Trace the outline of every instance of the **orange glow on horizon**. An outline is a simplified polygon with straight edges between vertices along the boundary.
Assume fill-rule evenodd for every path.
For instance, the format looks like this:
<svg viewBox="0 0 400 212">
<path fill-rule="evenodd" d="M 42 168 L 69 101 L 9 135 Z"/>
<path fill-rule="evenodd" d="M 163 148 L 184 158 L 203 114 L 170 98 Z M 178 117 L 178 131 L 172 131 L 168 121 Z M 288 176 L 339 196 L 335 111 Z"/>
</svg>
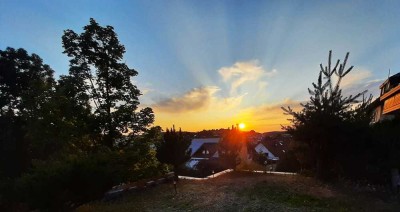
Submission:
<svg viewBox="0 0 400 212">
<path fill-rule="evenodd" d="M 253 130 L 260 133 L 274 131 L 282 131 L 281 125 L 289 125 L 288 117 L 281 113 L 281 108 L 269 110 L 269 116 L 260 118 L 259 112 L 255 109 L 239 110 L 232 111 L 232 110 L 225 111 L 220 109 L 216 110 L 203 110 L 192 112 L 172 113 L 155 110 L 155 126 L 160 126 L 164 129 L 168 128 L 174 125 L 182 128 L 183 131 L 196 132 L 204 130 L 219 129 L 226 129 L 231 127 L 233 123 L 243 123 L 247 132 Z M 242 130 L 240 126 L 237 127 Z"/>
<path fill-rule="evenodd" d="M 228 118 L 224 119 L 225 118 L 210 120 L 207 114 L 197 114 L 195 115 L 191 114 L 187 116 L 181 115 L 171 114 L 160 114 L 156 114 L 156 120 L 154 124 L 156 126 L 160 126 L 165 129 L 173 125 L 181 127 L 183 131 L 198 132 L 198 131 L 214 129 L 226 129 L 232 126 L 232 123 L 238 123 L 238 120 Z M 251 121 L 245 124 L 245 128 L 249 131 L 254 130 L 258 132 L 282 131 L 281 125 L 288 125 L 287 117 L 283 116 L 276 119 L 268 120 Z M 246 116 L 245 118 L 252 119 L 248 117 Z M 242 129 L 239 125 L 239 129 L 243 130 Z"/>
</svg>

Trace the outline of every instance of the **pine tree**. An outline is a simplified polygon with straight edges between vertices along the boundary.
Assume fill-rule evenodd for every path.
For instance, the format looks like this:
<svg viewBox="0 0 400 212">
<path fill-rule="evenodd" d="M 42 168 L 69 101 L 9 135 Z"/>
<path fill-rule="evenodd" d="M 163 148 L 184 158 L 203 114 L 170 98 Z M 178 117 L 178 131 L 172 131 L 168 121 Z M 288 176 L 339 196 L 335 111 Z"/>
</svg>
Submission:
<svg viewBox="0 0 400 212">
<path fill-rule="evenodd" d="M 293 111 L 290 107 L 286 108 L 282 108 L 286 114 L 290 115 L 294 118 L 290 119 L 293 125 L 284 128 L 293 135 L 295 140 L 308 146 L 307 152 L 308 158 L 314 165 L 310 168 L 315 170 L 318 178 L 324 179 L 332 177 L 335 171 L 342 168 L 338 161 L 341 159 L 338 157 L 339 153 L 344 151 L 345 146 L 350 142 L 356 142 L 349 139 L 355 137 L 351 129 L 354 129 L 361 125 L 368 127 L 370 117 L 367 113 L 367 108 L 372 98 L 371 95 L 368 99 L 363 96 L 368 91 L 364 91 L 353 96 L 343 97 L 340 85 L 343 79 L 353 68 L 352 66 L 346 70 L 346 65 L 349 54 L 348 52 L 342 64 L 338 59 L 333 69 L 331 66 L 331 60 L 332 54 L 330 50 L 328 60 L 328 66 L 320 65 L 321 70 L 316 84 L 312 82 L 313 90 L 309 89 L 310 99 L 307 103 L 300 105 L 304 108 L 298 112 Z M 360 96 L 362 98 L 360 103 Z M 359 105 L 355 107 L 358 102 Z"/>
<path fill-rule="evenodd" d="M 190 159 L 191 151 L 189 148 L 191 141 L 183 135 L 181 128 L 177 133 L 174 127 L 166 130 L 163 137 L 163 141 L 158 145 L 157 150 L 157 157 L 160 162 L 172 165 L 176 178 L 178 175 L 178 173 L 182 165 Z"/>
</svg>

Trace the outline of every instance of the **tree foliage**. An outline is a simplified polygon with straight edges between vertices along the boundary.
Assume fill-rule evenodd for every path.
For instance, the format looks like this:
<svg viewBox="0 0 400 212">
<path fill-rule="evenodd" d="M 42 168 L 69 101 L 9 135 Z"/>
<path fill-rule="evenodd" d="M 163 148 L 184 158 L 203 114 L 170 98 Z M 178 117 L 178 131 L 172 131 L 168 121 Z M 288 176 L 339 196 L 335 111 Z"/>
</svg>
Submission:
<svg viewBox="0 0 400 212">
<path fill-rule="evenodd" d="M 46 158 L 51 151 L 51 147 L 52 143 L 50 139 L 43 139 L 42 135 L 48 133 L 52 126 L 51 117 L 53 111 L 48 111 L 54 90 L 53 89 L 55 82 L 53 76 L 54 71 L 47 65 L 43 64 L 42 60 L 38 55 L 34 54 L 29 55 L 24 49 L 18 49 L 8 48 L 4 51 L 0 51 L 0 124 L 1 130 L 0 137 L 1 161 L 2 169 L 5 175 L 12 176 L 18 175 L 29 167 L 29 162 L 31 157 L 42 158 Z"/>
<path fill-rule="evenodd" d="M 71 155 L 55 160 L 43 161 L 39 161 L 34 164 L 34 168 L 17 180 L 16 185 L 16 198 L 28 203 L 31 208 L 58 210 L 71 210 L 71 203 L 80 204 L 103 197 L 104 193 L 112 187 L 112 186 L 127 182 L 133 182 L 145 178 L 150 178 L 161 175 L 163 171 L 161 164 L 155 159 L 155 151 L 150 149 L 149 146 L 142 143 L 136 143 L 123 151 L 99 151 L 90 155 L 82 154 Z"/>
<path fill-rule="evenodd" d="M 54 71 L 47 65 L 43 63 L 41 58 L 35 54 L 30 55 L 23 49 L 18 49 L 8 48 L 4 51 L 0 51 L 0 84 L 0 116 L 17 116 L 22 117 L 27 120 L 28 119 L 37 116 L 40 112 L 40 108 L 47 102 L 50 93 L 55 82 L 53 76 Z"/>
<path fill-rule="evenodd" d="M 242 132 L 236 127 L 232 126 L 232 129 L 229 130 L 224 134 L 219 143 L 218 146 L 219 157 L 222 164 L 228 168 L 235 169 L 237 165 L 241 164 L 240 152 L 245 141 L 245 138 Z"/>
<path fill-rule="evenodd" d="M 191 151 L 189 147 L 191 143 L 190 139 L 184 136 L 181 129 L 177 133 L 174 127 L 166 130 L 163 137 L 163 141 L 157 145 L 157 157 L 160 162 L 172 165 L 176 176 L 177 176 L 181 166 L 190 159 Z"/>
<path fill-rule="evenodd" d="M 132 84 L 132 77 L 137 76 L 137 71 L 128 67 L 126 63 L 122 62 L 125 51 L 125 47 L 120 43 L 113 27 L 109 26 L 103 27 L 98 24 L 94 19 L 90 19 L 90 24 L 84 27 L 84 32 L 78 34 L 71 30 L 65 30 L 62 37 L 64 52 L 71 58 L 70 63 L 70 75 L 84 90 L 79 91 L 79 95 L 83 97 L 87 95 L 94 107 L 94 113 L 100 132 L 104 135 L 103 142 L 108 147 L 112 148 L 118 139 L 122 137 L 123 133 L 128 133 L 131 135 L 135 135 L 145 130 L 154 120 L 153 112 L 151 108 L 145 108 L 137 111 L 139 103 L 138 98 L 141 94 L 138 88 Z M 127 143 L 118 143 L 122 145 Z"/>
<path fill-rule="evenodd" d="M 63 75 L 56 81 L 53 77 L 54 71 L 36 54 L 29 54 L 23 49 L 8 48 L 0 53 L 0 206 L 0 210 L 15 210 L 13 204 L 20 206 L 26 204 L 27 209 L 37 209 L 68 210 L 63 203 L 80 203 L 99 197 L 113 185 L 155 176 L 166 170 L 164 166 L 156 160 L 155 144 L 160 143 L 161 127 L 148 128 L 154 122 L 154 115 L 151 108 L 138 109 L 140 90 L 130 81 L 138 73 L 122 62 L 125 49 L 119 42 L 112 26 L 101 27 L 92 18 L 89 25 L 84 27 L 84 33 L 77 34 L 71 30 L 66 30 L 62 39 L 66 54 L 71 57 L 69 75 Z"/>
<path fill-rule="evenodd" d="M 312 83 L 314 89 L 308 89 L 310 96 L 309 101 L 302 105 L 303 109 L 297 113 L 290 108 L 282 108 L 286 114 L 291 115 L 292 126 L 284 128 L 291 133 L 296 141 L 306 144 L 308 155 L 306 160 L 310 161 L 311 167 L 307 167 L 316 171 L 317 178 L 328 178 L 341 173 L 344 168 L 344 162 L 342 156 L 349 159 L 348 154 L 352 151 L 357 149 L 359 142 L 364 140 L 360 132 L 367 131 L 371 117 L 367 110 L 372 97 L 364 98 L 366 91 L 353 95 L 344 97 L 340 86 L 343 79 L 354 67 L 346 68 L 349 53 L 348 52 L 342 64 L 339 59 L 332 68 L 331 60 L 332 54 L 330 50 L 327 66 L 320 65 L 320 71 L 317 83 Z M 298 145 L 303 147 L 304 151 L 304 145 Z"/>
</svg>

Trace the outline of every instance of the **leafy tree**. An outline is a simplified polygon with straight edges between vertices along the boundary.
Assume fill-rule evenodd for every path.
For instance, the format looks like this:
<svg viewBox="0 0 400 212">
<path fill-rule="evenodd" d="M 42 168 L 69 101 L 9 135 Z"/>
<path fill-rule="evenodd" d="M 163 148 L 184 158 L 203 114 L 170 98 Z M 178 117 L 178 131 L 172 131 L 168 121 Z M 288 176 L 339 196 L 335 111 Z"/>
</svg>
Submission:
<svg viewBox="0 0 400 212">
<path fill-rule="evenodd" d="M 0 137 L 1 167 L 3 174 L 11 176 L 19 175 L 23 171 L 29 166 L 31 157 L 42 158 L 46 157 L 52 151 L 49 149 L 51 141 L 38 136 L 38 132 L 44 134 L 49 131 L 43 131 L 43 129 L 49 129 L 52 127 L 49 115 L 51 113 L 48 106 L 52 96 L 55 82 L 53 76 L 53 71 L 48 65 L 43 64 L 42 60 L 38 55 L 34 54 L 29 55 L 25 49 L 19 49 L 8 48 L 4 51 L 0 50 L 0 122 L 1 128 Z"/>
<path fill-rule="evenodd" d="M 228 130 L 223 136 L 220 141 L 218 147 L 219 157 L 222 164 L 228 168 L 236 169 L 234 168 L 241 163 L 240 153 L 241 149 L 244 144 L 245 140 L 245 138 L 242 132 L 236 127 L 232 126 L 232 129 Z"/>
<path fill-rule="evenodd" d="M 39 110 L 48 99 L 49 93 L 51 92 L 55 82 L 53 76 L 54 71 L 47 65 L 43 63 L 41 58 L 35 54 L 30 55 L 23 49 L 14 49 L 9 47 L 4 51 L 0 51 L 0 71 L 0 90 L 0 116 L 16 116 L 23 117 L 26 119 L 33 117 L 39 113 Z"/>
<path fill-rule="evenodd" d="M 45 160 L 69 146 L 74 146 L 76 141 L 81 139 L 84 135 L 88 133 L 87 126 L 90 122 L 88 116 L 90 109 L 87 100 L 77 96 L 80 85 L 70 77 L 63 75 L 57 84 L 53 77 L 53 70 L 47 65 L 42 63 L 42 59 L 36 54 L 29 55 L 25 50 L 21 49 L 16 50 L 8 47 L 7 50 L 1 52 L 1 92 L 0 96 L 2 125 L 5 126 L 4 136 L 5 148 L 21 148 L 17 151 L 25 151 L 25 154 L 13 154 L 20 160 L 25 160 L 28 167 L 30 159 L 41 159 Z"/>
<path fill-rule="evenodd" d="M 63 39 L 65 53 L 72 58 L 70 62 L 70 74 L 62 77 L 56 82 L 53 77 L 53 70 L 42 62 L 41 58 L 35 54 L 29 55 L 25 50 L 8 48 L 0 53 L 0 208 L 26 203 L 33 208 L 60 210 L 65 202 L 77 204 L 99 197 L 113 185 L 128 181 L 136 181 L 140 179 L 157 176 L 166 170 L 166 165 L 158 163 L 154 145 L 160 143 L 161 131 L 160 127 L 146 128 L 155 121 L 151 108 L 138 109 L 140 91 L 131 82 L 131 78 L 138 73 L 122 62 L 124 50 L 111 26 L 101 27 L 92 18 L 90 24 L 84 28 L 84 32 L 79 35 L 70 30 L 66 30 Z M 82 191 L 82 186 L 90 187 Z"/>
<path fill-rule="evenodd" d="M 65 30 L 62 38 L 63 46 L 67 55 L 71 57 L 69 73 L 76 83 L 80 85 L 84 90 L 78 92 L 80 96 L 88 95 L 90 102 L 94 107 L 93 112 L 98 124 L 98 128 L 103 135 L 103 143 L 110 148 L 114 147 L 118 140 L 120 145 L 127 145 L 127 141 L 121 140 L 123 133 L 128 133 L 132 136 L 139 134 L 147 128 L 154 120 L 154 115 L 151 108 L 145 108 L 137 111 L 139 103 L 138 98 L 141 94 L 138 88 L 132 84 L 131 79 L 138 74 L 135 70 L 130 68 L 122 61 L 125 48 L 119 41 L 113 27 L 111 26 L 102 27 L 91 17 L 90 24 L 84 27 L 84 33 L 78 34 L 71 30 Z"/>
<path fill-rule="evenodd" d="M 185 137 L 180 129 L 177 133 L 174 127 L 165 131 L 163 141 L 158 145 L 157 150 L 157 157 L 160 162 L 172 165 L 176 176 L 177 176 L 181 166 L 190 159 L 191 150 L 189 148 L 191 141 L 186 137 Z"/>
<path fill-rule="evenodd" d="M 320 71 L 317 83 L 313 83 L 313 90 L 309 89 L 310 99 L 307 103 L 301 104 L 303 109 L 297 113 L 290 108 L 282 108 L 287 114 L 292 116 L 292 126 L 284 128 L 291 133 L 296 141 L 306 144 L 309 158 L 312 164 L 310 168 L 315 170 L 318 178 L 325 179 L 329 178 L 339 173 L 343 170 L 344 161 L 339 157 L 343 156 L 347 157 L 349 153 L 357 149 L 363 140 L 363 132 L 367 131 L 369 122 L 371 117 L 367 112 L 367 108 L 372 98 L 371 95 L 367 100 L 363 95 L 366 91 L 357 94 L 344 97 L 340 85 L 343 79 L 353 68 L 352 66 L 346 70 L 346 65 L 349 54 L 348 52 L 342 64 L 339 59 L 333 68 L 331 66 L 331 58 L 332 54 L 330 50 L 328 60 L 328 66 L 324 67 L 320 64 Z M 360 97 L 363 97 L 360 104 Z M 304 146 L 300 145 L 304 149 Z"/>
<path fill-rule="evenodd" d="M 100 133 L 96 129 L 95 119 L 91 113 L 91 108 L 88 96 L 84 91 L 84 86 L 78 81 L 76 81 L 74 77 L 61 75 L 55 88 L 54 100 L 52 103 L 54 114 L 57 118 L 58 133 L 57 138 L 67 144 L 65 149 L 67 154 L 68 153 L 87 152 L 92 151 L 95 146 L 97 137 L 95 136 Z"/>
<path fill-rule="evenodd" d="M 144 143 L 147 143 L 152 146 L 158 146 L 163 140 L 163 135 L 162 128 L 159 126 L 154 126 L 150 128 L 145 132 L 139 136 L 136 137 L 135 140 L 136 141 Z"/>
</svg>

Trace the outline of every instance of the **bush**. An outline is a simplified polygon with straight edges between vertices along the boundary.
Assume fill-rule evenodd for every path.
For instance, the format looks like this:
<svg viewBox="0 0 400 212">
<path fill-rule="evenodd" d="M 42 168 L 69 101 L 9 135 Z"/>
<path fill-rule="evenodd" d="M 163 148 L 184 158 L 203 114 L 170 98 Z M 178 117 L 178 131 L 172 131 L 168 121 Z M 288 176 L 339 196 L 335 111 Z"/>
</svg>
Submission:
<svg viewBox="0 0 400 212">
<path fill-rule="evenodd" d="M 163 174 L 164 168 L 155 158 L 155 152 L 147 144 L 138 144 L 133 147 L 123 151 L 104 151 L 87 155 L 74 155 L 51 161 L 42 162 L 36 161 L 33 168 L 26 174 L 15 181 L 14 192 L 14 198 L 21 202 L 27 203 L 31 209 L 49 209 L 53 210 L 60 209 L 70 209 L 85 202 L 96 199 L 101 198 L 105 192 L 115 185 L 130 181 L 135 181 Z"/>
<path fill-rule="evenodd" d="M 285 172 L 298 172 L 300 169 L 300 164 L 295 155 L 294 152 L 290 151 L 282 157 L 277 164 L 276 169 L 276 171 Z"/>
<path fill-rule="evenodd" d="M 266 154 L 261 152 L 257 153 L 255 153 L 253 157 L 254 157 L 253 160 L 254 161 L 259 164 L 263 166 L 265 166 L 265 161 L 268 161 L 268 158 Z"/>
<path fill-rule="evenodd" d="M 26 202 L 31 208 L 38 208 L 43 209 L 47 208 L 54 209 L 58 209 L 69 206 L 64 203 L 75 203 L 77 204 L 101 197 L 104 192 L 114 184 L 118 175 L 113 175 L 110 165 L 113 163 L 111 155 L 104 153 L 87 156 L 73 156 L 62 160 L 47 162 L 43 162 L 37 163 L 30 173 L 24 175 L 16 181 L 15 187 L 15 191 L 18 197 L 22 202 Z"/>
</svg>

